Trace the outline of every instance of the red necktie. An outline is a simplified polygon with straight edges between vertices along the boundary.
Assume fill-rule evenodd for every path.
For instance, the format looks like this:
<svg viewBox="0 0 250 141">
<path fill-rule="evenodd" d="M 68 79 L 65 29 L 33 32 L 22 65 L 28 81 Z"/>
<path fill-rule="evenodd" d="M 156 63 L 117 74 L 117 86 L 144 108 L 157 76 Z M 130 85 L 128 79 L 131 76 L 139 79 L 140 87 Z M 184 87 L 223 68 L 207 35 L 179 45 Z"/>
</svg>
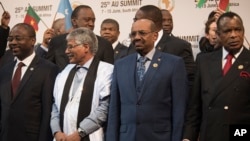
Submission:
<svg viewBox="0 0 250 141">
<path fill-rule="evenodd" d="M 232 60 L 234 56 L 233 55 L 229 53 L 226 57 L 227 60 L 225 65 L 223 69 L 223 75 L 227 75 L 226 74 L 232 65 Z"/>
<path fill-rule="evenodd" d="M 20 83 L 21 75 L 21 70 L 24 65 L 22 62 L 19 62 L 18 66 L 13 77 L 12 82 L 12 90 L 13 98 L 15 96 L 16 92 L 17 89 Z"/>
</svg>

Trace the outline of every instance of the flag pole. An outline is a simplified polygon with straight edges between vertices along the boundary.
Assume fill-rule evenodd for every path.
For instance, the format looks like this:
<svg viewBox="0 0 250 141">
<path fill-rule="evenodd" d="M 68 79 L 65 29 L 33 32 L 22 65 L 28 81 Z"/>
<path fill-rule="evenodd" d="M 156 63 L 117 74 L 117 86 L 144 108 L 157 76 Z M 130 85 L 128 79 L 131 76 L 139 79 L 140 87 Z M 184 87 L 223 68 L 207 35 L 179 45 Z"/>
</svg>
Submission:
<svg viewBox="0 0 250 141">
<path fill-rule="evenodd" d="M 4 8 L 2 3 L 0 2 L 2 8 L 5 12 L 5 8 Z"/>
<path fill-rule="evenodd" d="M 39 17 L 42 22 L 46 27 L 47 28 L 49 28 L 46 24 L 42 19 L 43 18 Z M 28 3 L 29 6 L 34 10 L 30 4 Z"/>
<path fill-rule="evenodd" d="M 53 24 L 55 20 L 57 13 L 57 11 L 54 16 L 53 21 L 51 27 L 52 29 L 53 25 Z"/>
</svg>

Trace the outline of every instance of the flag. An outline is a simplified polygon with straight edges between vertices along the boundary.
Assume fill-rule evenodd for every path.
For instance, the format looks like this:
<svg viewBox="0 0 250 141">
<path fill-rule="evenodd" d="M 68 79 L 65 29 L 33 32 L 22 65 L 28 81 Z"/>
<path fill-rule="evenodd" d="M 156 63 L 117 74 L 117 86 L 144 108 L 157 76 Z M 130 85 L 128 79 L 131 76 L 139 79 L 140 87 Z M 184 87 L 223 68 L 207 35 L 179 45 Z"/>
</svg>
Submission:
<svg viewBox="0 0 250 141">
<path fill-rule="evenodd" d="M 199 9 L 200 8 L 206 3 L 206 0 L 199 0 L 197 5 Z"/>
<path fill-rule="evenodd" d="M 229 0 L 220 0 L 219 4 L 219 8 L 225 11 L 228 11 L 229 9 Z"/>
<path fill-rule="evenodd" d="M 61 13 L 65 16 L 65 26 L 66 30 L 68 30 L 72 27 L 71 22 L 71 18 L 72 10 L 71 5 L 69 1 L 70 0 L 60 0 L 60 5 L 59 3 L 58 11 L 56 12 Z"/>
<path fill-rule="evenodd" d="M 40 18 L 36 13 L 31 6 L 29 6 L 27 12 L 26 17 L 25 15 L 24 23 L 30 24 L 35 30 L 36 31 L 38 31 L 38 24 L 41 19 Z"/>
</svg>

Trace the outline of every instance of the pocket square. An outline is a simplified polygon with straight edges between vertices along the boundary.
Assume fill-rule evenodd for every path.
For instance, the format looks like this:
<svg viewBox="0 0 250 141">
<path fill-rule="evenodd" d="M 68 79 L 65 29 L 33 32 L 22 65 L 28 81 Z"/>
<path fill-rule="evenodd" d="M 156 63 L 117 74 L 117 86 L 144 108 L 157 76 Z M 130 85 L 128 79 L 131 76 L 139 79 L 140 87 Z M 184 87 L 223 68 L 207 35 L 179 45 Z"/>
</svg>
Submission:
<svg viewBox="0 0 250 141">
<path fill-rule="evenodd" d="M 245 78 L 250 78 L 250 73 L 246 71 L 241 71 L 240 73 L 240 77 Z"/>
</svg>

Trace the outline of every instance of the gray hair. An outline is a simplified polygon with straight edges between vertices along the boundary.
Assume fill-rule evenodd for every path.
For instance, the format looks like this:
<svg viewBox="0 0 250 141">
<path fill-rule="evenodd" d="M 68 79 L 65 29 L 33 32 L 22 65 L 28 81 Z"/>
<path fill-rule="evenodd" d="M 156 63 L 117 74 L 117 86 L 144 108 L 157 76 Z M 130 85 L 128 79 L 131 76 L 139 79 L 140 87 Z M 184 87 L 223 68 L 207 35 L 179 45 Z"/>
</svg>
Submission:
<svg viewBox="0 0 250 141">
<path fill-rule="evenodd" d="M 67 42 L 69 40 L 75 40 L 75 41 L 77 44 L 81 44 L 88 43 L 90 47 L 90 51 L 94 54 L 96 54 L 96 53 L 98 49 L 98 41 L 96 35 L 89 29 L 84 27 L 80 27 L 80 28 L 75 29 L 68 34 L 66 38 Z"/>
</svg>

